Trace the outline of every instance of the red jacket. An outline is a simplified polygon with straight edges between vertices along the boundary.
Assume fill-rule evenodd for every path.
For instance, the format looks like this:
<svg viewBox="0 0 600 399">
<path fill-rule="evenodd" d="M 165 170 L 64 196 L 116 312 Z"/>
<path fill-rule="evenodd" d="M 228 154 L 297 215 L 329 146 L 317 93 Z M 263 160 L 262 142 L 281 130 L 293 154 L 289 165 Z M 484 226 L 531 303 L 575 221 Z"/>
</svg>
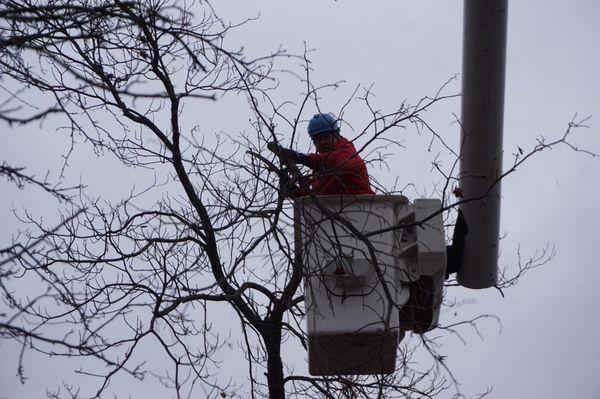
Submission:
<svg viewBox="0 0 600 399">
<path fill-rule="evenodd" d="M 340 137 L 335 144 L 333 151 L 325 153 L 314 153 L 308 155 L 308 165 L 314 172 L 311 184 L 314 193 L 318 195 L 357 194 L 373 194 L 369 181 L 369 178 L 366 166 L 362 158 L 358 154 L 354 145 L 347 138 Z"/>
</svg>

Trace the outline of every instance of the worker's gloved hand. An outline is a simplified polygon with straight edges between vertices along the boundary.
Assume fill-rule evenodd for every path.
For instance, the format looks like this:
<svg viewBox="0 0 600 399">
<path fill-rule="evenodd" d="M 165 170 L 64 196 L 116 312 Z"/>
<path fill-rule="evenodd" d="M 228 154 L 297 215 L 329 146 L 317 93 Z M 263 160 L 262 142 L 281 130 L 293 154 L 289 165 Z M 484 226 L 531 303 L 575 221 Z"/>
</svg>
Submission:
<svg viewBox="0 0 600 399">
<path fill-rule="evenodd" d="M 273 141 L 267 143 L 267 147 L 269 150 L 277 155 L 283 154 L 281 153 L 287 151 L 289 151 L 283 147 L 275 142 Z"/>
</svg>

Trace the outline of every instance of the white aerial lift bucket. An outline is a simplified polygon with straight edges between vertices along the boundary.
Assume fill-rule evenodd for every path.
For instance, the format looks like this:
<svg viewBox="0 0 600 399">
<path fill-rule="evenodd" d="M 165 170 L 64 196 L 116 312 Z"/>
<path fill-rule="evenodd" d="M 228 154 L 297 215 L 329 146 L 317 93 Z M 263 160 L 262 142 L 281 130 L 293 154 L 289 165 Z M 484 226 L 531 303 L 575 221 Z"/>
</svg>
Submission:
<svg viewBox="0 0 600 399">
<path fill-rule="evenodd" d="M 426 331 L 437 325 L 445 270 L 446 254 L 442 218 L 439 200 L 416 200 L 412 206 L 405 197 L 396 195 L 304 196 L 295 200 L 295 239 L 296 251 L 303 266 L 307 324 L 309 373 L 313 375 L 358 374 L 386 374 L 394 371 L 398 343 L 405 330 Z"/>
</svg>

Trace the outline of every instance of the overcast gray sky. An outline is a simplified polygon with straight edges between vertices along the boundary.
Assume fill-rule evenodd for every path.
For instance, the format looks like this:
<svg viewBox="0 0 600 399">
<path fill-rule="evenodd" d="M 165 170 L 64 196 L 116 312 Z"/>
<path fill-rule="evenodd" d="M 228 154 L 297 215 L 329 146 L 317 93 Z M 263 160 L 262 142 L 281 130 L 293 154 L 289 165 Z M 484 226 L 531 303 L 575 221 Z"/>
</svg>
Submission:
<svg viewBox="0 0 600 399">
<path fill-rule="evenodd" d="M 447 337 L 439 344 L 466 395 L 475 394 L 493 385 L 492 398 L 600 398 L 600 342 L 597 337 L 600 318 L 597 306 L 600 302 L 598 255 L 600 217 L 596 206 L 600 185 L 600 160 L 561 148 L 536 157 L 503 182 L 502 229 L 502 266 L 515 265 L 517 247 L 527 257 L 548 243 L 556 245 L 557 255 L 551 263 L 531 272 L 503 298 L 493 289 L 477 291 L 460 288 L 448 289 L 448 295 L 462 305 L 443 314 L 442 321 L 450 322 L 482 313 L 498 315 L 502 326 L 491 319 L 480 324 L 481 339 L 473 330 L 464 329 L 465 346 L 458 338 Z M 433 95 L 442 83 L 461 71 L 462 1 L 392 1 L 367 3 L 359 0 L 245 1 L 226 0 L 214 5 L 224 19 L 239 20 L 260 13 L 260 18 L 230 36 L 231 43 L 243 43 L 250 54 L 260 54 L 281 45 L 293 53 L 301 53 L 304 43 L 315 51 L 311 53 L 316 84 L 345 80 L 339 89 L 323 95 L 322 108 L 337 112 L 358 83 L 373 87 L 378 107 L 391 110 L 405 99 L 413 103 L 425 95 Z M 600 3 L 593 0 L 518 0 L 509 3 L 507 74 L 505 118 L 505 168 L 519 145 L 526 151 L 535 145 L 537 137 L 559 138 L 575 113 L 592 116 L 588 123 L 591 128 L 575 131 L 574 142 L 600 153 L 600 45 Z M 413 182 L 418 190 L 406 193 L 412 197 L 431 191 L 443 178 L 430 170 L 434 154 L 426 152 L 427 140 L 413 133 L 403 137 L 405 148 L 398 150 L 390 160 L 390 169 L 374 169 L 370 172 L 384 184 L 391 185 L 397 176 L 402 185 Z M 5 132 L 0 137 L 3 159 L 22 161 L 40 173 L 49 164 L 59 164 L 43 155 L 57 136 L 30 130 Z M 36 378 L 46 382 L 58 377 L 58 370 L 31 371 L 31 382 L 23 388 L 14 377 L 14 348 L 1 347 L 0 397 L 37 397 L 45 391 Z M 72 161 L 71 176 L 86 175 L 94 189 L 110 197 L 107 186 L 129 187 L 131 180 L 111 181 L 101 163 L 84 157 Z M 24 202 L 52 220 L 52 207 L 13 190 L 1 199 L 2 238 L 7 240 L 17 224 L 9 209 Z M 457 147 L 460 128 L 452 121 L 460 112 L 460 101 L 454 99 L 434 108 L 426 118 L 452 144 Z M 213 115 L 207 122 L 211 129 L 238 132 L 248 118 L 234 101 L 226 111 L 221 103 L 209 105 L 203 115 Z M 369 116 L 357 110 L 344 118 L 359 127 Z M 282 85 L 279 97 L 298 98 L 298 87 Z M 447 91 L 460 92 L 460 75 Z M 344 134 L 353 135 L 346 126 Z"/>
</svg>

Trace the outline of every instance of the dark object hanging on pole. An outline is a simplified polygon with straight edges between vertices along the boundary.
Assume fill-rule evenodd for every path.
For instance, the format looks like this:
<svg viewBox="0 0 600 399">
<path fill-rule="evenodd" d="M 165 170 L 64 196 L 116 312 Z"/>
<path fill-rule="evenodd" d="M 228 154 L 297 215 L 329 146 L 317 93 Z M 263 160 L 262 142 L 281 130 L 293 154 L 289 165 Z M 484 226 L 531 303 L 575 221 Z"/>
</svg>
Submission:
<svg viewBox="0 0 600 399">
<path fill-rule="evenodd" d="M 449 278 L 450 274 L 457 273 L 460 268 L 464 250 L 466 235 L 468 234 L 469 230 L 466 224 L 464 216 L 461 210 L 459 208 L 458 214 L 453 233 L 452 244 L 446 247 L 446 254 L 447 262 L 445 275 L 445 279 Z"/>
</svg>

